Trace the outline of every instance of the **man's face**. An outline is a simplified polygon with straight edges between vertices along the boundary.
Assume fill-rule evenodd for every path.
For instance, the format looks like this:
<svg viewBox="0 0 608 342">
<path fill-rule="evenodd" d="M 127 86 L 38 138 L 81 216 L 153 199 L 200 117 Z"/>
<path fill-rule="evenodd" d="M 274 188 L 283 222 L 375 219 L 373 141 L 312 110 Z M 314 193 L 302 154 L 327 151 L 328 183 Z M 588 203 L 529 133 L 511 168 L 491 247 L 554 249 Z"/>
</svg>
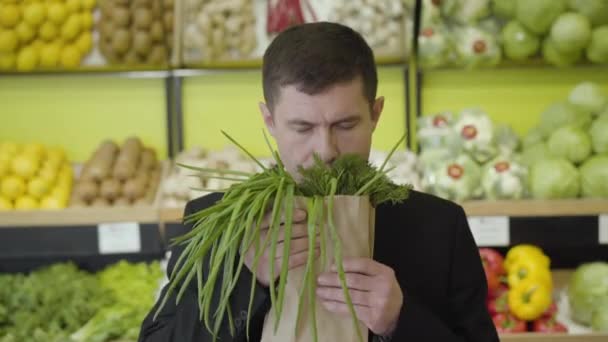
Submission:
<svg viewBox="0 0 608 342">
<path fill-rule="evenodd" d="M 286 86 L 281 88 L 280 93 L 272 111 L 264 104 L 259 104 L 267 128 L 276 141 L 281 158 L 287 170 L 294 178 L 299 179 L 298 166 L 308 167 L 313 164 L 315 152 L 325 163 L 330 164 L 339 156 L 343 154 L 356 154 L 366 159 L 369 157 L 372 135 L 382 111 L 384 99 L 380 96 L 371 107 L 363 92 L 363 85 L 360 77 L 350 81 L 333 85 L 326 90 L 315 95 L 311 95 L 298 91 L 295 85 Z"/>
</svg>

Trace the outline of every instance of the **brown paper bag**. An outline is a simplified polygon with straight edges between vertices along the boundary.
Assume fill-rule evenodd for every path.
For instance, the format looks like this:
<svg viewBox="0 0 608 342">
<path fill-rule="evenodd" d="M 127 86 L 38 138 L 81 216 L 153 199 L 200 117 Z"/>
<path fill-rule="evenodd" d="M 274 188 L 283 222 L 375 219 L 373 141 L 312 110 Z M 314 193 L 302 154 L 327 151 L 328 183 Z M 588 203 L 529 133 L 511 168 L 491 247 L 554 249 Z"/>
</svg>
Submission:
<svg viewBox="0 0 608 342">
<path fill-rule="evenodd" d="M 333 212 L 334 225 L 341 240 L 343 257 L 372 257 L 374 244 L 375 210 L 371 205 L 368 197 L 352 196 L 335 196 Z M 285 294 L 281 318 L 276 334 L 274 333 L 275 319 L 275 312 L 273 307 L 266 316 L 261 342 L 308 342 L 313 341 L 312 322 L 307 294 L 304 294 L 303 305 L 299 324 L 296 331 L 296 321 L 298 313 L 299 295 L 305 271 L 305 265 L 289 271 L 285 290 Z M 320 301 L 316 299 L 316 317 L 318 337 L 318 342 L 353 341 L 359 341 L 350 315 L 341 316 L 328 312 L 322 305 Z M 334 261 L 334 248 L 327 221 L 327 198 L 324 200 L 324 223 L 321 233 L 325 234 L 327 245 L 327 260 L 325 269 L 321 269 L 322 262 L 317 258 L 313 275 L 316 284 L 317 275 L 327 270 Z M 359 322 L 359 328 L 364 341 L 368 341 L 368 330 L 363 323 Z M 296 208 L 306 208 L 306 200 L 298 197 Z"/>
</svg>

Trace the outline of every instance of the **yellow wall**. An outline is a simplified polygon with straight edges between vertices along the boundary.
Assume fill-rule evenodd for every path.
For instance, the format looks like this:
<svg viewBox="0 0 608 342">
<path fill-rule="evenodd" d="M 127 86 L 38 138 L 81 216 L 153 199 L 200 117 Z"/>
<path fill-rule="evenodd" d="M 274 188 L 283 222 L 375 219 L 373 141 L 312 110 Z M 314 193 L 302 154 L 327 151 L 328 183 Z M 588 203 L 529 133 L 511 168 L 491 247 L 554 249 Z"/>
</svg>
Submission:
<svg viewBox="0 0 608 342">
<path fill-rule="evenodd" d="M 268 151 L 263 138 L 262 131 L 264 125 L 258 110 L 258 103 L 263 100 L 260 70 L 212 74 L 184 79 L 183 102 L 185 147 L 204 146 L 210 149 L 219 149 L 230 143 L 221 135 L 220 130 L 225 130 L 238 141 L 253 153 L 257 155 L 267 155 Z M 379 69 L 379 95 L 385 96 L 386 102 L 383 116 L 374 136 L 373 148 L 384 149 L 390 149 L 405 131 L 405 109 L 403 75 L 403 69 L 398 67 L 385 67 Z"/>
<path fill-rule="evenodd" d="M 459 111 L 465 108 L 474 106 L 484 109 L 497 122 L 511 124 L 519 134 L 525 134 L 527 130 L 537 124 L 540 113 L 554 101 L 566 100 L 569 92 L 578 83 L 584 81 L 594 81 L 600 84 L 608 91 L 608 67 L 582 67 L 566 69 L 561 69 L 546 67 L 530 67 L 467 71 L 463 70 L 441 70 L 424 72 L 422 95 L 423 114 L 431 114 L 439 111 L 448 110 Z"/>
<path fill-rule="evenodd" d="M 0 77 L 0 141 L 7 140 L 22 142 L 40 142 L 45 144 L 62 146 L 66 149 L 71 160 L 80 161 L 87 159 L 100 142 L 104 139 L 114 139 L 119 142 L 129 135 L 138 135 L 146 145 L 150 145 L 156 149 L 161 157 L 166 157 L 165 101 L 163 79 L 128 79 L 109 75 L 92 77 L 56 75 L 54 76 L 30 76 Z"/>
</svg>

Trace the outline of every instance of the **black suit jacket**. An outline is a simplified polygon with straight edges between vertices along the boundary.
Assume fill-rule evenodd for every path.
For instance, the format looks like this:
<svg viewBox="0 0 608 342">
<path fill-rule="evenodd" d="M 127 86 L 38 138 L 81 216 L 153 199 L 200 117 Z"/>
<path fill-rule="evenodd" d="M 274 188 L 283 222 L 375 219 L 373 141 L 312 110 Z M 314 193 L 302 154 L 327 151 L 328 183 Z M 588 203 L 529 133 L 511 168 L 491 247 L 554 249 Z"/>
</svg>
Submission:
<svg viewBox="0 0 608 342">
<path fill-rule="evenodd" d="M 375 260 L 393 268 L 404 295 L 404 302 L 397 327 L 392 336 L 391 341 L 476 341 L 491 342 L 498 341 L 497 333 L 485 305 L 487 286 L 479 254 L 468 225 L 463 209 L 454 203 L 423 193 L 412 191 L 408 199 L 399 205 L 381 204 L 376 211 Z M 213 340 L 199 319 L 196 288 L 193 284 L 177 306 L 174 297 L 164 307 L 156 321 L 152 321 L 156 305 L 143 322 L 139 342 L 204 342 Z M 237 330 L 235 337 L 230 336 L 227 322 L 222 328 L 219 337 L 221 341 L 246 341 L 245 327 L 252 274 L 245 267 L 230 303 Z M 251 321 L 251 341 L 259 342 L 265 316 L 270 307 L 268 291 L 260 286 L 256 291 Z M 211 205 L 221 198 L 221 194 L 213 194 L 189 202 L 185 211 L 185 216 Z M 178 247 L 173 251 L 168 270 L 169 274 L 184 247 Z"/>
</svg>

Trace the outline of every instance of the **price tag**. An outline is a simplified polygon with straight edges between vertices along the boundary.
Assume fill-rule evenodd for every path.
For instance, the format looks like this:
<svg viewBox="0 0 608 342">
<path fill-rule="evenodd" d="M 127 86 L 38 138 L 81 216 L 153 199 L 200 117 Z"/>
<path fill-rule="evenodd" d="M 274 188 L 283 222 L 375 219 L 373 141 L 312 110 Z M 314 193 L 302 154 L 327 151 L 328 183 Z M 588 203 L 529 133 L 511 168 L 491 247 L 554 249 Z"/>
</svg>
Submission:
<svg viewBox="0 0 608 342">
<path fill-rule="evenodd" d="M 601 214 L 603 215 L 599 215 L 598 220 L 599 240 L 599 244 L 608 244 L 608 214 Z"/>
<path fill-rule="evenodd" d="M 510 242 L 509 219 L 507 216 L 479 216 L 477 217 L 469 217 L 468 220 L 470 228 L 476 243 L 479 247 L 486 246 L 508 246 Z"/>
<path fill-rule="evenodd" d="M 98 225 L 98 245 L 100 254 L 136 253 L 141 251 L 140 227 L 138 223 L 124 222 L 126 223 L 103 223 Z"/>
</svg>

